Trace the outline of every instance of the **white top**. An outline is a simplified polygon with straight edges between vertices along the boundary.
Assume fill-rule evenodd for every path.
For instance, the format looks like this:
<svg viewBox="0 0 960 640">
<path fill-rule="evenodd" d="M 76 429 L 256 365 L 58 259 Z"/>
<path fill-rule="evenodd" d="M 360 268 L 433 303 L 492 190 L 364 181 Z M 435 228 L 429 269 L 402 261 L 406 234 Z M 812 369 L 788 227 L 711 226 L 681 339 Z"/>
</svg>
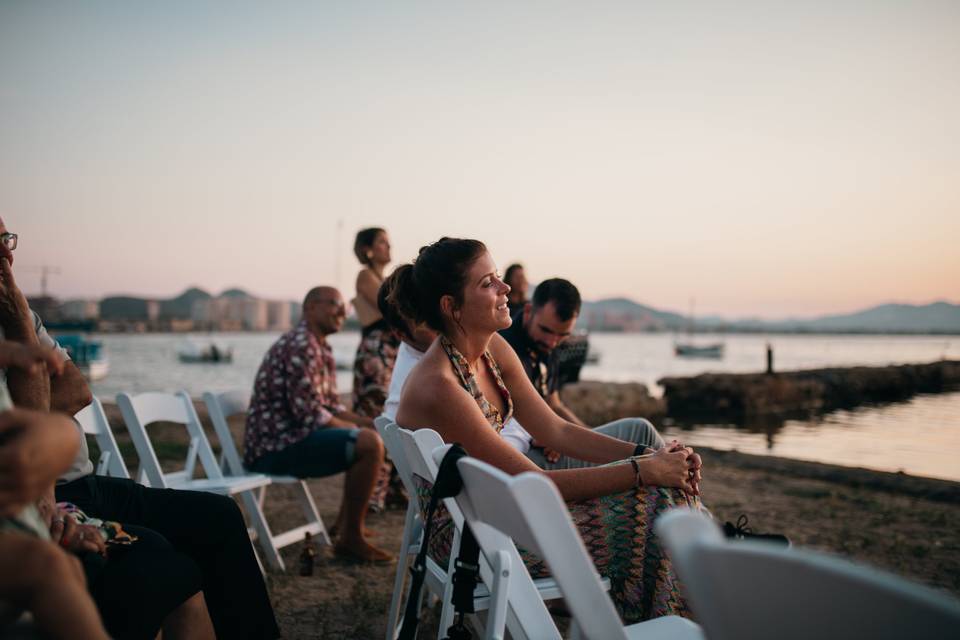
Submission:
<svg viewBox="0 0 960 640">
<path fill-rule="evenodd" d="M 418 350 L 404 341 L 401 341 L 395 361 L 388 393 L 383 409 L 383 415 L 395 422 L 403 386 L 411 370 L 424 357 L 424 352 Z"/>
<path fill-rule="evenodd" d="M 424 352 L 418 350 L 404 341 L 401 341 L 395 362 L 387 399 L 384 404 L 383 415 L 395 422 L 404 383 L 412 369 L 424 356 Z M 501 438 L 525 455 L 531 447 L 532 437 L 527 433 L 516 419 L 512 417 L 505 424 L 500 434 Z"/>
</svg>

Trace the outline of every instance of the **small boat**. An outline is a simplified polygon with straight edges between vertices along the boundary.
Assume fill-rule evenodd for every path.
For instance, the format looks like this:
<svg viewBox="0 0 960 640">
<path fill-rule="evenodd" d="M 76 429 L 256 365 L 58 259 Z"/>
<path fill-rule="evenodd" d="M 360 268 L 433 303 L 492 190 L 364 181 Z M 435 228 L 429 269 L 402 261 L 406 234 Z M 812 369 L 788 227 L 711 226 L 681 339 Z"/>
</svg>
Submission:
<svg viewBox="0 0 960 640">
<path fill-rule="evenodd" d="M 723 357 L 724 351 L 724 343 L 717 343 L 701 345 L 697 345 L 690 343 L 674 343 L 674 352 L 677 357 L 702 358 L 719 359 Z"/>
<path fill-rule="evenodd" d="M 723 359 L 724 353 L 725 343 L 721 342 L 697 345 L 693 342 L 693 338 L 695 331 L 694 312 L 695 300 L 691 298 L 690 305 L 690 311 L 687 330 L 688 338 L 689 342 L 680 342 L 674 341 L 674 352 L 676 357 L 714 359 Z"/>
<path fill-rule="evenodd" d="M 178 350 L 178 357 L 181 363 L 208 363 L 213 364 L 228 363 L 232 362 L 233 356 L 232 348 L 226 346 L 212 341 L 205 344 L 201 344 L 191 341 L 182 344 Z"/>
<path fill-rule="evenodd" d="M 72 361 L 89 381 L 99 380 L 107 376 L 109 372 L 109 362 L 103 351 L 102 342 L 88 339 L 78 334 L 59 335 L 56 340 L 69 354 Z"/>
</svg>

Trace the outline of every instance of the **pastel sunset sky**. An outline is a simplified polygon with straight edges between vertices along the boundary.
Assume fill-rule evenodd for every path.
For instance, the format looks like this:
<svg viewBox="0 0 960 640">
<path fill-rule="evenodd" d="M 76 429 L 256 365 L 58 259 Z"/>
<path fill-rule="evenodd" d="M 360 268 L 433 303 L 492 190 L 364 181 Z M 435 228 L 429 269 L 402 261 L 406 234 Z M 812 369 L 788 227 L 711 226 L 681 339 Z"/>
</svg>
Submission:
<svg viewBox="0 0 960 640">
<path fill-rule="evenodd" d="M 662 308 L 684 311 L 695 297 L 699 314 L 776 317 L 845 312 L 885 302 L 960 301 L 960 3 L 948 0 L 848 0 L 789 2 L 62 2 L 8 0 L 0 4 L 0 216 L 21 238 L 14 269 L 28 294 L 40 291 L 39 265 L 57 265 L 49 289 L 61 298 L 127 293 L 167 297 L 193 284 L 215 292 L 237 285 L 263 297 L 298 299 L 312 284 L 336 283 L 351 297 L 357 264 L 350 251 L 355 231 L 367 225 L 389 229 L 397 263 L 411 259 L 419 247 L 446 234 L 485 240 L 501 268 L 520 259 L 533 282 L 556 275 L 572 279 L 588 299 L 622 295 Z"/>
</svg>

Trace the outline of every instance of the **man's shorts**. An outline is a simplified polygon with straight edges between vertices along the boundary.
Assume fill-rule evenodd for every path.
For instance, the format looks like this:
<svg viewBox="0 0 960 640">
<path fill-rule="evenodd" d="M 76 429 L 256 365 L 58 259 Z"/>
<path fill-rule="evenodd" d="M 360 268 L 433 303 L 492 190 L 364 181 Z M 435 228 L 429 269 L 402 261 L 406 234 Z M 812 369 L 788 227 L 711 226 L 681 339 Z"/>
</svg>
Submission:
<svg viewBox="0 0 960 640">
<path fill-rule="evenodd" d="M 288 475 L 300 478 L 310 478 L 328 476 L 344 471 L 352 465 L 355 459 L 356 442 L 360 429 L 325 428 L 314 431 L 305 438 L 279 451 L 266 453 L 249 466 L 252 471 L 273 475 Z"/>
</svg>

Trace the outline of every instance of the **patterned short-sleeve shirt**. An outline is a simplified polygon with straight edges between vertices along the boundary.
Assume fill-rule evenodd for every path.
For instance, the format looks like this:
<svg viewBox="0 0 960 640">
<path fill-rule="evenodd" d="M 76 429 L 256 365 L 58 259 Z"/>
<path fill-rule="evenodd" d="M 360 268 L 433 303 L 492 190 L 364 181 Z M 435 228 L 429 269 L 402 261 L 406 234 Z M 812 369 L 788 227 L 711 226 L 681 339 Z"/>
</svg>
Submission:
<svg viewBox="0 0 960 640">
<path fill-rule="evenodd" d="M 336 367 L 332 349 L 327 341 L 318 339 L 308 328 L 304 321 L 281 336 L 266 354 L 257 373 L 246 423 L 244 463 L 248 466 L 267 453 L 279 451 L 301 440 L 317 429 L 324 428 L 335 415 L 345 410 L 339 399 L 336 382 Z"/>
</svg>

